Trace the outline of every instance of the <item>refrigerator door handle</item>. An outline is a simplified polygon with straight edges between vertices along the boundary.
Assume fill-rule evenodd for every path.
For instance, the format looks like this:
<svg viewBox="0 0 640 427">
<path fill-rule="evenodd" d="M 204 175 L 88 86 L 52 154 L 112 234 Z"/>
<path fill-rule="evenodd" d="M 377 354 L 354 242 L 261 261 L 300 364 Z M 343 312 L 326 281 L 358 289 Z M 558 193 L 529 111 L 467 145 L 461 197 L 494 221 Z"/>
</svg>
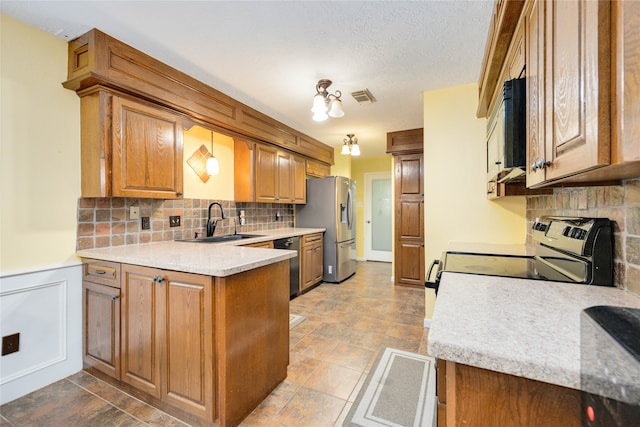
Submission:
<svg viewBox="0 0 640 427">
<path fill-rule="evenodd" d="M 353 221 L 353 212 L 352 203 L 351 190 L 348 190 L 347 195 L 347 201 L 346 205 L 347 213 L 347 219 L 348 227 L 351 231 L 352 227 Z"/>
</svg>

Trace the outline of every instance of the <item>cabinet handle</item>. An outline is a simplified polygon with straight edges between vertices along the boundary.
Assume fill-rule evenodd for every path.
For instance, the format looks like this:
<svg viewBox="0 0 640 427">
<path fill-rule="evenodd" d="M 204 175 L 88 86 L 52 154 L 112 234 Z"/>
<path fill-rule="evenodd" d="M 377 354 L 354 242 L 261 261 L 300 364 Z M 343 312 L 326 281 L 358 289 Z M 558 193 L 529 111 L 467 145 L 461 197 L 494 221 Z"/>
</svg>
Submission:
<svg viewBox="0 0 640 427">
<path fill-rule="evenodd" d="M 120 298 L 119 297 L 118 295 L 114 295 L 116 296 L 112 296 L 112 300 L 114 300 L 114 301 Z"/>
<path fill-rule="evenodd" d="M 94 273 L 99 275 L 103 275 L 106 274 L 106 271 L 102 270 L 93 270 Z"/>
<path fill-rule="evenodd" d="M 541 170 L 545 168 L 550 166 L 552 163 L 551 161 L 546 161 L 543 159 L 537 159 L 539 160 L 533 162 L 532 164 L 532 168 L 533 172 L 535 172 L 539 169 Z"/>
<path fill-rule="evenodd" d="M 182 196 L 183 194 L 183 192 L 177 192 L 176 195 L 178 196 Z"/>
<path fill-rule="evenodd" d="M 501 165 L 502 162 L 500 161 L 496 161 L 495 164 L 497 165 Z"/>
</svg>

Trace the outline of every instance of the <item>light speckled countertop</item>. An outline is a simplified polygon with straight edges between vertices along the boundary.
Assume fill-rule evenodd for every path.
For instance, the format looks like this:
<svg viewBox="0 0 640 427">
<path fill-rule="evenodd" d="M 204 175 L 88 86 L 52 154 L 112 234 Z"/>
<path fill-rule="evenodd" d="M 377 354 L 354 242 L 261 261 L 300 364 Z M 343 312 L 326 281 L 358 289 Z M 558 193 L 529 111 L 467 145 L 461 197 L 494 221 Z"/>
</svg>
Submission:
<svg viewBox="0 0 640 427">
<path fill-rule="evenodd" d="M 298 253 L 288 250 L 243 247 L 243 245 L 282 238 L 324 232 L 324 229 L 308 228 L 287 228 L 253 232 L 243 234 L 256 234 L 256 238 L 217 243 L 195 243 L 170 241 L 82 250 L 75 252 L 78 257 L 131 264 L 177 271 L 222 277 L 228 276 L 295 257 Z"/>
<path fill-rule="evenodd" d="M 580 313 L 585 308 L 597 305 L 610 305 L 640 308 L 640 297 L 630 292 L 614 288 L 543 281 L 444 272 L 442 276 L 428 339 L 428 353 L 434 357 L 468 365 L 576 389 L 580 389 Z"/>
</svg>

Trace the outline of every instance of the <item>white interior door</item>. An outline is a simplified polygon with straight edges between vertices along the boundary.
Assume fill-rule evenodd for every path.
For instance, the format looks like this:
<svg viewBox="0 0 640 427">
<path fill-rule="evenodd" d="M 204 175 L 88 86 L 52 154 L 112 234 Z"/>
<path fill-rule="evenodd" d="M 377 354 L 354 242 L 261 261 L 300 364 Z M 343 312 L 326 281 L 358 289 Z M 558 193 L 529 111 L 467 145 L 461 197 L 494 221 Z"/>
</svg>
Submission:
<svg viewBox="0 0 640 427">
<path fill-rule="evenodd" d="M 365 173 L 365 260 L 375 261 L 392 262 L 392 213 L 393 205 L 391 172 Z"/>
</svg>

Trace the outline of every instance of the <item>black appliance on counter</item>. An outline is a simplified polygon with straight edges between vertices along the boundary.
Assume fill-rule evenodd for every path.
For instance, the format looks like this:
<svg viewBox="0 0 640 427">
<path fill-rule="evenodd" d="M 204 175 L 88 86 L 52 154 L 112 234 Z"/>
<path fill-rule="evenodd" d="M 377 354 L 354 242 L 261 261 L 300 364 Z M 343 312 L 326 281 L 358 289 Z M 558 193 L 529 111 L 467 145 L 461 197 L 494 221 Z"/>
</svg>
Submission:
<svg viewBox="0 0 640 427">
<path fill-rule="evenodd" d="M 583 310 L 581 314 L 581 386 L 582 426 L 587 427 L 623 427 L 640 425 L 640 309 L 608 306 L 597 306 Z"/>
<path fill-rule="evenodd" d="M 538 219 L 532 224 L 532 236 L 535 242 L 535 255 L 531 256 L 487 254 L 449 251 L 444 253 L 441 259 L 433 262 L 427 274 L 426 287 L 435 289 L 437 294 L 442 271 L 531 279 L 536 279 L 592 285 L 614 286 L 613 275 L 613 225 L 610 219 L 546 216 Z M 433 270 L 438 265 L 435 281 L 429 281 Z"/>
</svg>

